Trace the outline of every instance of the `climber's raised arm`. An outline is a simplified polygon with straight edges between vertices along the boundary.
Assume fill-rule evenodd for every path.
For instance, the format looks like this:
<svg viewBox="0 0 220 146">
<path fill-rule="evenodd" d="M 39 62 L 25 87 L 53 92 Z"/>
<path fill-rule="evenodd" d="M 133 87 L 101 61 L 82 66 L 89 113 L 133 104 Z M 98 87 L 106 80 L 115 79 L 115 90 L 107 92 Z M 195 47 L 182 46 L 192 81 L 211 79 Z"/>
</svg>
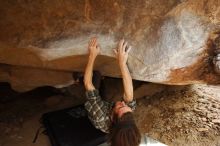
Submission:
<svg viewBox="0 0 220 146">
<path fill-rule="evenodd" d="M 131 102 L 133 99 L 133 88 L 132 79 L 128 68 L 127 65 L 128 54 L 131 48 L 131 46 L 128 46 L 127 42 L 126 42 L 123 40 L 121 40 L 118 45 L 117 49 L 114 49 L 114 51 L 116 55 L 116 57 L 118 61 L 122 76 L 123 80 L 124 92 L 124 97 L 123 97 L 125 102 Z"/>
<path fill-rule="evenodd" d="M 89 43 L 88 48 L 89 53 L 88 62 L 85 70 L 84 79 L 84 84 L 87 91 L 90 91 L 95 89 L 95 88 L 92 82 L 93 70 L 94 63 L 97 56 L 100 52 L 100 48 L 97 43 L 97 37 L 96 39 L 95 37 L 91 39 Z"/>
</svg>

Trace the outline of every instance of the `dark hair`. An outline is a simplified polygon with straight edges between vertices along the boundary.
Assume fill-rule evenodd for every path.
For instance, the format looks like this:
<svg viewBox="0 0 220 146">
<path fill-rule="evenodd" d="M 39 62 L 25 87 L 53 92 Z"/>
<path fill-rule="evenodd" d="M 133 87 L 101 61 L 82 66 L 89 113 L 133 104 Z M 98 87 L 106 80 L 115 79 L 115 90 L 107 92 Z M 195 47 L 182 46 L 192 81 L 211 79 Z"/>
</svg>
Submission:
<svg viewBox="0 0 220 146">
<path fill-rule="evenodd" d="M 114 122 L 113 120 L 111 127 L 110 125 L 109 141 L 110 145 L 113 146 L 138 146 L 141 140 L 141 135 L 138 128 L 137 128 L 132 112 L 126 112 L 128 113 L 124 113 L 120 118 L 114 118 Z M 115 117 L 116 115 L 112 116 Z"/>
</svg>

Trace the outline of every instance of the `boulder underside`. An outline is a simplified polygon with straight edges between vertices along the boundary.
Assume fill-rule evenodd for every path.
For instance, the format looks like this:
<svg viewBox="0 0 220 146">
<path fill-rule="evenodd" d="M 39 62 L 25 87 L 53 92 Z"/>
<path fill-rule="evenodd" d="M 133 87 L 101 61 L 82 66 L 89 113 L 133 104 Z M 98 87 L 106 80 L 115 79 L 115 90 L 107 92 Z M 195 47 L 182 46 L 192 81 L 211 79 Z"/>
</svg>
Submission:
<svg viewBox="0 0 220 146">
<path fill-rule="evenodd" d="M 118 42 L 121 38 L 125 38 L 132 47 L 128 60 L 128 65 L 133 79 L 150 82 L 163 84 L 184 85 L 197 83 L 220 84 L 220 0 L 171 0 L 167 1 L 161 0 L 138 0 L 134 1 L 130 0 L 115 0 L 111 1 L 101 0 L 63 0 L 65 1 L 54 0 L 52 4 L 50 0 L 38 1 L 27 1 L 23 0 L 5 1 L 1 0 L 0 12 L 0 81 L 5 82 L 9 82 L 14 89 L 18 91 L 27 91 L 37 87 L 48 85 L 53 86 L 58 88 L 68 86 L 74 83 L 72 76 L 72 72 L 83 72 L 87 61 L 87 47 L 89 39 L 94 36 L 98 37 L 98 40 L 101 47 L 101 53 L 96 60 L 95 69 L 100 71 L 105 76 L 116 77 L 120 77 L 120 71 L 114 56 L 112 49 L 116 47 Z"/>
</svg>

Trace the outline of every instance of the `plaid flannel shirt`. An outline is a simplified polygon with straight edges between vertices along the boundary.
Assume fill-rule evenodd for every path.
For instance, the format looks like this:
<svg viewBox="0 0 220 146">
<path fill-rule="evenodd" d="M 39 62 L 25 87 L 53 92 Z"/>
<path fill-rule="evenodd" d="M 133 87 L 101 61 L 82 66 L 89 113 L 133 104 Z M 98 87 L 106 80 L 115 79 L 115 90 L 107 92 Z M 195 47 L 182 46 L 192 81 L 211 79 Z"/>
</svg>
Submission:
<svg viewBox="0 0 220 146">
<path fill-rule="evenodd" d="M 109 133 L 109 127 L 111 123 L 111 118 L 110 120 L 111 115 L 111 111 L 114 105 L 114 102 L 109 102 L 102 100 L 99 94 L 99 91 L 95 89 L 95 90 L 90 91 L 86 91 L 87 102 L 85 104 L 85 108 L 88 112 L 88 117 L 92 123 L 96 128 L 101 130 L 102 131 L 106 133 Z M 136 102 L 134 99 L 132 102 L 126 103 L 133 111 L 136 107 Z"/>
</svg>

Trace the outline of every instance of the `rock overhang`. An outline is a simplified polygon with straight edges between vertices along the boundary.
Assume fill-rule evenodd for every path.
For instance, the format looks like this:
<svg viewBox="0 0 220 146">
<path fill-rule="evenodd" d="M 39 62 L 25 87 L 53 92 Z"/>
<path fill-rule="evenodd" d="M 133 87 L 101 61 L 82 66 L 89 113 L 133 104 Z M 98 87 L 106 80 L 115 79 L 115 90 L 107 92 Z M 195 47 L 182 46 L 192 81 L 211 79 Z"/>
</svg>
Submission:
<svg viewBox="0 0 220 146">
<path fill-rule="evenodd" d="M 48 85 L 58 87 L 68 86 L 74 82 L 71 76 L 72 72 L 77 71 L 83 72 L 87 59 L 87 41 L 93 36 L 97 36 L 102 49 L 101 54 L 96 61 L 95 69 L 101 71 L 104 76 L 120 77 L 120 73 L 112 49 L 116 47 L 120 38 L 124 37 L 133 48 L 129 56 L 128 63 L 133 79 L 164 84 L 182 85 L 186 84 L 201 83 L 220 84 L 219 74 L 215 72 L 215 65 L 212 60 L 216 54 L 212 52 L 216 49 L 208 45 L 211 40 L 212 44 L 218 33 L 212 33 L 219 30 L 219 23 L 218 13 L 220 5 L 219 1 L 210 0 L 207 4 L 201 4 L 201 1 L 190 1 L 181 2 L 177 0 L 166 2 L 159 0 L 155 2 L 138 0 L 134 2 L 130 1 L 112 1 L 105 2 L 94 0 L 86 1 L 66 1 L 61 3 L 57 1 L 49 5 L 49 1 L 41 2 L 37 1 L 33 2 L 28 2 L 16 1 L 12 3 L 4 2 L 0 10 L 4 15 L 1 16 L 0 29 L 1 29 L 0 42 L 1 47 L 0 54 L 0 63 L 7 64 L 7 69 L 3 66 L 2 78 L 0 80 L 10 82 L 15 89 L 22 90 L 27 90 L 44 85 Z M 23 84 L 28 87 L 19 87 Z M 202 10 L 206 7 L 206 11 Z M 36 78 L 43 78 L 41 80 Z"/>
</svg>

